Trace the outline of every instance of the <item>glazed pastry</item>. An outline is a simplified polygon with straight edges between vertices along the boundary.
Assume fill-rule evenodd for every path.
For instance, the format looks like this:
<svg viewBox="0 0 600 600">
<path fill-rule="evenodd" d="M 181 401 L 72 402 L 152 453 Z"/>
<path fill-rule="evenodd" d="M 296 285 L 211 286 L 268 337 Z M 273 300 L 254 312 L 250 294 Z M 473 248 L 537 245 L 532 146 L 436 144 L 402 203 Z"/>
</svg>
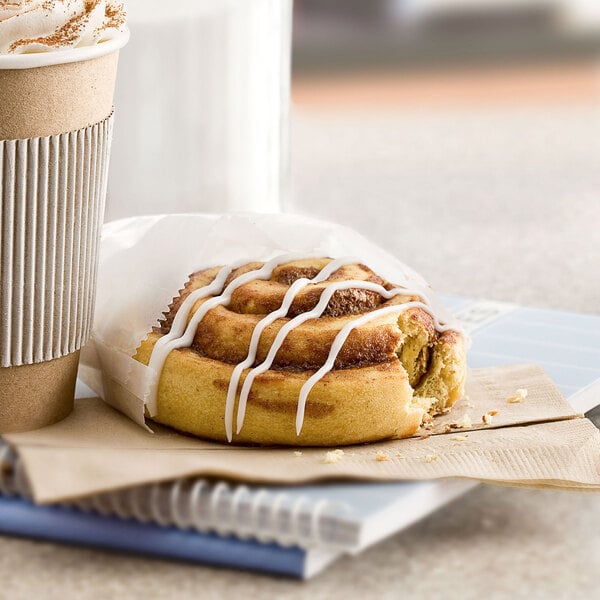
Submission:
<svg viewBox="0 0 600 600">
<path fill-rule="evenodd" d="M 245 443 L 303 446 L 335 446 L 415 435 L 426 416 L 441 413 L 462 396 L 466 369 L 463 335 L 455 325 L 441 321 L 425 292 L 387 282 L 355 259 L 298 258 L 286 256 L 264 263 L 238 264 L 204 270 L 193 274 L 156 327 L 141 344 L 134 357 L 160 374 L 154 390 L 157 412 L 155 421 L 207 439 Z"/>
</svg>

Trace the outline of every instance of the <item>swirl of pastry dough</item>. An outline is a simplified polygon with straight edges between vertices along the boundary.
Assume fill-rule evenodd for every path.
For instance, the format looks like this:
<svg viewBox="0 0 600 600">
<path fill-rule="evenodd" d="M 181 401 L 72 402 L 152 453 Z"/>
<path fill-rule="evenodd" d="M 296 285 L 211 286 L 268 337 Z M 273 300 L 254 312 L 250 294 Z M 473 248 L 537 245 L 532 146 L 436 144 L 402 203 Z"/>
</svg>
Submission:
<svg viewBox="0 0 600 600">
<path fill-rule="evenodd" d="M 356 259 L 298 258 L 281 257 L 267 263 L 250 263 L 232 268 L 216 268 L 194 273 L 171 305 L 164 318 L 138 349 L 136 359 L 159 370 L 156 420 L 203 437 L 247 443 L 302 445 L 340 445 L 415 434 L 427 412 L 433 415 L 451 406 L 462 394 L 465 375 L 464 337 L 455 323 L 443 321 L 435 311 L 429 295 L 418 289 L 386 281 Z M 168 351 L 153 352 L 156 345 L 164 349 L 169 344 Z M 237 427 L 234 433 L 233 420 L 237 408 Z"/>
</svg>

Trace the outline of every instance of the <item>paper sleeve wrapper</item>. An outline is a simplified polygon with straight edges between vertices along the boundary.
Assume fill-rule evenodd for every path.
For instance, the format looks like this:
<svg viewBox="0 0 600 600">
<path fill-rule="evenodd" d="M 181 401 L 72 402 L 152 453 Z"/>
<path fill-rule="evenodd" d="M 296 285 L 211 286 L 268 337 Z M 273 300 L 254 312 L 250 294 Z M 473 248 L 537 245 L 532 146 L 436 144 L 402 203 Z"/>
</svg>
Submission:
<svg viewBox="0 0 600 600">
<path fill-rule="evenodd" d="M 80 349 L 90 335 L 94 304 L 100 227 L 103 219 L 112 127 L 113 98 L 118 56 L 118 50 L 91 59 L 25 68 L 27 57 L 21 58 L 17 68 L 6 68 L 5 56 L 0 62 L 0 190 L 2 201 L 0 212 L 0 314 L 2 321 L 0 332 L 0 433 L 39 428 L 64 418 L 72 409 Z"/>
<path fill-rule="evenodd" d="M 406 281 L 410 288 L 420 290 L 429 297 L 432 307 L 444 322 L 451 323 L 456 321 L 441 304 L 422 277 L 386 251 L 349 228 L 311 218 L 294 215 L 242 214 L 218 215 L 191 214 L 183 215 L 161 215 L 126 219 L 107 224 L 103 231 L 98 290 L 92 340 L 85 350 L 80 377 L 104 400 L 144 427 L 146 416 L 156 416 L 156 403 L 151 395 L 161 375 L 133 358 L 139 345 L 147 336 L 192 273 L 207 268 L 226 265 L 240 260 L 265 261 L 287 254 L 310 257 L 355 257 L 388 281 Z"/>
</svg>

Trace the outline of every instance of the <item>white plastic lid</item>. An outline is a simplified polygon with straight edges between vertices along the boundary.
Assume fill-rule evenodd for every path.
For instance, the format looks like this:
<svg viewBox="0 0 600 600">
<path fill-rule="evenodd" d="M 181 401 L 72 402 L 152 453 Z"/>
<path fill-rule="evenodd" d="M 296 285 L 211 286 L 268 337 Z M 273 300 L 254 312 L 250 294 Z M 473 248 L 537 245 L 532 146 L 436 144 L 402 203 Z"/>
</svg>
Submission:
<svg viewBox="0 0 600 600">
<path fill-rule="evenodd" d="M 130 34 L 128 29 L 109 40 L 92 45 L 76 47 L 63 50 L 33 53 L 0 55 L 0 69 L 23 69 L 40 67 L 59 64 L 63 64 L 88 60 L 96 58 L 113 53 L 126 45 L 129 40 Z"/>
</svg>

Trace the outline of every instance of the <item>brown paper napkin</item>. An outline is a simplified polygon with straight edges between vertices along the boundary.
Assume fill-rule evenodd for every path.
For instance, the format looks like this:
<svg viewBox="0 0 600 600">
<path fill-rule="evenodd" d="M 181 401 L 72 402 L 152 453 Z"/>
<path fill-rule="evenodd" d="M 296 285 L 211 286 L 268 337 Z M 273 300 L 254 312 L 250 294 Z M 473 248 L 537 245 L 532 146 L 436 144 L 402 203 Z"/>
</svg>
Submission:
<svg viewBox="0 0 600 600">
<path fill-rule="evenodd" d="M 513 485 L 546 486 L 573 489 L 600 489 L 600 432 L 592 423 L 575 412 L 541 369 L 530 364 L 470 371 L 466 395 L 449 414 L 435 419 L 430 429 L 418 437 L 343 448 L 343 454 L 327 455 L 332 449 L 267 448 L 232 446 L 199 440 L 156 425 L 155 434 L 149 433 L 98 399 L 79 400 L 72 415 L 58 424 L 32 432 L 3 436 L 20 456 L 36 502 L 57 502 L 147 483 L 201 475 L 275 484 L 289 484 L 317 480 L 346 478 L 372 480 L 436 479 L 446 477 L 460 477 Z M 506 402 L 518 388 L 526 388 L 529 396 L 521 403 Z M 465 424 L 467 414 L 473 426 L 456 429 L 456 422 Z M 489 424 L 483 423 L 482 415 L 494 413 Z"/>
</svg>

